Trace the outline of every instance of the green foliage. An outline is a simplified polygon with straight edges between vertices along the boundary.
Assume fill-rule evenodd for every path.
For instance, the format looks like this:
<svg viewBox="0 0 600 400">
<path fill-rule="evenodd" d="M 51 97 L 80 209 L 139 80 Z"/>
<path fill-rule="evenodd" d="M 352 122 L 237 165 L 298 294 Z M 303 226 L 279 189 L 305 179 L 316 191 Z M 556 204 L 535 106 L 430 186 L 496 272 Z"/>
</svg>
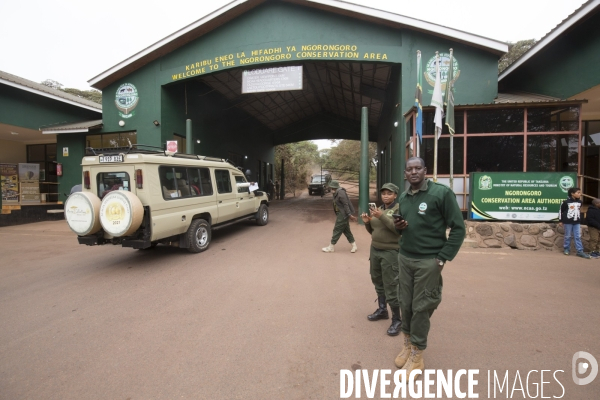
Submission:
<svg viewBox="0 0 600 400">
<path fill-rule="evenodd" d="M 509 51 L 505 55 L 501 57 L 498 63 L 498 72 L 500 73 L 504 70 L 514 62 L 532 47 L 534 46 L 536 42 L 535 39 L 529 39 L 527 40 L 522 40 L 515 43 L 508 43 L 509 47 Z"/>
<path fill-rule="evenodd" d="M 325 161 L 323 165 L 324 169 L 339 171 L 350 171 L 354 173 L 359 173 L 360 169 L 361 142 L 353 140 L 341 140 L 336 147 L 332 147 L 324 157 Z M 371 160 L 377 156 L 377 144 L 369 141 L 368 158 L 370 165 L 370 177 L 373 178 L 376 172 L 371 163 Z"/>
<path fill-rule="evenodd" d="M 63 84 L 56 81 L 49 79 L 44 80 L 41 84 L 49 87 L 56 90 L 59 90 L 72 95 L 101 104 L 102 102 L 102 93 L 99 91 L 94 89 L 90 90 L 83 90 L 72 88 L 63 88 Z"/>
<path fill-rule="evenodd" d="M 275 163 L 276 168 L 275 176 L 277 180 L 281 181 L 280 173 L 281 163 L 285 159 L 285 186 L 286 192 L 292 192 L 295 198 L 297 190 L 302 190 L 306 187 L 306 183 L 311 173 L 310 168 L 314 163 L 318 163 L 319 157 L 318 146 L 311 142 L 306 141 L 302 142 L 292 143 L 276 146 L 275 149 Z"/>
</svg>

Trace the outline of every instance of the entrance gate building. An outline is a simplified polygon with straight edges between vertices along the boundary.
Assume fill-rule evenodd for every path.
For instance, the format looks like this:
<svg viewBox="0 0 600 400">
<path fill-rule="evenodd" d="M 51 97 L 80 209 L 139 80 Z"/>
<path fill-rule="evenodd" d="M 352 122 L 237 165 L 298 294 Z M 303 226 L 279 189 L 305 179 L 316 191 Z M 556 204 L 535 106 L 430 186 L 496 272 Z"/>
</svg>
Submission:
<svg viewBox="0 0 600 400">
<path fill-rule="evenodd" d="M 457 73 L 455 104 L 491 104 L 497 95 L 497 61 L 508 48 L 504 43 L 399 15 L 338 1 L 235 1 L 142 51 L 92 79 L 89 84 L 103 92 L 103 126 L 96 132 L 58 135 L 57 146 L 77 149 L 67 158 L 57 157 L 64 166 L 63 185 L 68 188 L 81 181 L 78 165 L 86 147 L 106 147 L 115 142 L 163 146 L 167 140 L 178 140 L 180 152 L 189 145 L 193 153 L 236 160 L 244 170 L 249 169 L 264 179 L 272 169 L 275 145 L 311 139 L 360 139 L 361 108 L 368 107 L 369 140 L 377 142 L 380 161 L 379 181 L 392 181 L 403 185 L 403 166 L 413 130 L 405 115 L 413 107 L 416 82 L 416 51 L 423 53 L 425 81 L 429 81 L 436 50 L 443 55 L 453 48 Z M 255 69 L 292 67 L 302 67 L 302 90 L 242 94 L 243 72 Z M 433 86 L 425 82 L 423 91 L 423 104 L 430 104 Z M 192 134 L 186 138 L 186 120 L 191 120 Z"/>
</svg>

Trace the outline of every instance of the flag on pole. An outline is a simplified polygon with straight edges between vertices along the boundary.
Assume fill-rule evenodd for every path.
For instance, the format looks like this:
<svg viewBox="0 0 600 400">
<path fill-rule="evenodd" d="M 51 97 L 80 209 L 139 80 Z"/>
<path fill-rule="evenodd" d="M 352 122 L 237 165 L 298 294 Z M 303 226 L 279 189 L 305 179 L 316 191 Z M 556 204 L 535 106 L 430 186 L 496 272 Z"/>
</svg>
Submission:
<svg viewBox="0 0 600 400">
<path fill-rule="evenodd" d="M 440 53 L 436 52 L 436 77 L 431 104 L 431 105 L 435 106 L 435 114 L 434 119 L 436 140 L 438 140 L 441 135 L 442 130 L 443 110 L 443 100 L 441 87 L 440 70 L 440 59 L 439 54 Z"/>
<path fill-rule="evenodd" d="M 417 50 L 417 83 L 415 95 L 415 106 L 417 110 L 416 119 L 416 133 L 419 139 L 419 143 L 422 143 L 422 128 L 423 124 L 422 97 L 422 75 L 421 52 Z"/>
<path fill-rule="evenodd" d="M 448 127 L 450 135 L 454 135 L 455 131 L 454 108 L 454 96 L 453 98 L 454 88 L 453 51 L 453 49 L 450 49 L 449 69 L 448 69 L 446 85 L 444 100 L 445 100 L 446 110 L 445 114 L 446 118 L 446 122 L 445 123 Z"/>
</svg>

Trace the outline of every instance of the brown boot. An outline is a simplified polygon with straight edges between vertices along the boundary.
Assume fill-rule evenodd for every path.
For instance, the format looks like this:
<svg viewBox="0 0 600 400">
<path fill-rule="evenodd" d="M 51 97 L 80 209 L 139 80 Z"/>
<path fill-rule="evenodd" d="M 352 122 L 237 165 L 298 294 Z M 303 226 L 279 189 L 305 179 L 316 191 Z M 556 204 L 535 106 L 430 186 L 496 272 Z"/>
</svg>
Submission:
<svg viewBox="0 0 600 400">
<path fill-rule="evenodd" d="M 406 363 L 409 357 L 411 349 L 410 335 L 406 334 L 405 332 L 401 332 L 402 337 L 403 341 L 403 348 L 399 355 L 397 356 L 395 360 L 395 364 L 398 368 L 402 368 Z"/>
<path fill-rule="evenodd" d="M 417 348 L 416 346 L 412 345 L 410 354 L 408 359 L 406 363 L 403 367 L 406 371 L 406 379 L 408 380 L 412 371 L 415 370 L 420 370 L 422 375 L 424 368 L 423 353 L 424 351 Z"/>
</svg>

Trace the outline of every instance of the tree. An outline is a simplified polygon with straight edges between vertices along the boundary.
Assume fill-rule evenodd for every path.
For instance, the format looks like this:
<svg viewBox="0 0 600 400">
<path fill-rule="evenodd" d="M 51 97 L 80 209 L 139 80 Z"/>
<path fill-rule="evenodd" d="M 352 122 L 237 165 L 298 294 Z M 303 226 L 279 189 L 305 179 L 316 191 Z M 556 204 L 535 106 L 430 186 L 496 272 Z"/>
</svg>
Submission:
<svg viewBox="0 0 600 400">
<path fill-rule="evenodd" d="M 102 102 L 102 92 L 93 89 L 91 90 L 85 90 L 85 91 L 77 89 L 71 88 L 66 88 L 62 91 L 76 96 L 82 98 L 101 104 Z"/>
<path fill-rule="evenodd" d="M 43 84 L 41 85 L 47 86 L 53 89 L 60 90 L 62 90 L 63 84 L 60 83 L 54 80 L 48 79 L 47 79 L 40 83 Z"/>
<path fill-rule="evenodd" d="M 275 153 L 276 171 L 275 175 L 277 180 L 281 180 L 280 171 L 281 161 L 285 159 L 285 184 L 286 192 L 292 192 L 295 198 L 297 190 L 303 190 L 307 184 L 307 180 L 311 173 L 310 168 L 312 164 L 318 162 L 319 157 L 318 146 L 310 141 L 292 143 L 281 145 L 275 147 Z"/>
<path fill-rule="evenodd" d="M 508 43 L 509 47 L 509 51 L 505 55 L 501 57 L 498 63 L 498 72 L 500 73 L 508 67 L 526 52 L 534 46 L 536 42 L 535 39 L 530 39 L 526 40 L 522 40 L 515 43 Z"/>
<path fill-rule="evenodd" d="M 347 171 L 355 173 L 358 173 L 360 169 L 361 149 L 361 142 L 354 140 L 341 140 L 336 147 L 332 147 L 328 153 L 324 168 L 340 171 Z M 377 153 L 377 144 L 375 143 L 369 142 L 368 159 L 369 161 L 376 157 Z"/>
<path fill-rule="evenodd" d="M 82 90 L 74 88 L 63 88 L 64 85 L 54 80 L 50 79 L 47 79 L 40 83 L 53 89 L 57 90 L 88 100 L 101 104 L 102 102 L 102 92 L 94 89 L 90 90 Z"/>
</svg>

